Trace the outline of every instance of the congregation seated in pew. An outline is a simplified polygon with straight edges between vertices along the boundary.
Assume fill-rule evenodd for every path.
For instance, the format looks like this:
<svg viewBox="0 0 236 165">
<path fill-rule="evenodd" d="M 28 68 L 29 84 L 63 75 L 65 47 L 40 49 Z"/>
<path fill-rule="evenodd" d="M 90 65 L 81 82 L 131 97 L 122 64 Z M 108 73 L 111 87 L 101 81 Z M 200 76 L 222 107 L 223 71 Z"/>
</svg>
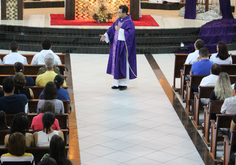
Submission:
<svg viewBox="0 0 236 165">
<path fill-rule="evenodd" d="M 211 55 L 210 60 L 211 62 L 222 65 L 232 64 L 233 62 L 232 63 L 232 58 L 230 54 L 229 56 L 227 45 L 225 42 L 221 41 L 219 41 L 216 47 L 217 47 L 217 53 Z"/>
<path fill-rule="evenodd" d="M 39 165 L 57 165 L 57 162 L 55 161 L 56 160 L 50 157 L 46 157 L 42 159 L 38 164 Z"/>
<path fill-rule="evenodd" d="M 51 41 L 48 39 L 46 39 L 42 41 L 42 45 L 41 45 L 43 49 L 43 51 L 42 49 L 39 53 L 35 54 L 31 62 L 31 65 L 44 65 L 45 63 L 45 59 L 47 58 L 46 55 L 48 54 L 52 54 L 54 58 L 54 61 L 55 65 L 62 65 L 61 61 L 59 56 L 54 53 L 51 49 L 52 48 Z"/>
<path fill-rule="evenodd" d="M 9 48 L 11 51 L 11 53 L 7 55 L 3 58 L 3 64 L 15 64 L 16 62 L 20 62 L 24 64 L 24 65 L 28 65 L 28 63 L 26 57 L 25 57 L 19 53 L 18 52 L 19 47 L 17 43 L 18 42 L 13 41 L 12 43 L 11 41 Z"/>
<path fill-rule="evenodd" d="M 15 84 L 14 94 L 24 94 L 27 98 L 28 99 L 34 99 L 34 94 L 31 88 L 29 88 L 25 87 L 26 81 L 24 74 L 22 72 L 18 72 L 13 78 L 13 80 Z"/>
<path fill-rule="evenodd" d="M 15 164 L 24 163 L 24 165 L 35 165 L 34 158 L 34 157 L 31 153 L 27 153 L 25 152 L 26 148 L 26 142 L 25 138 L 23 134 L 19 132 L 15 132 L 10 135 L 9 140 L 7 145 L 8 153 L 1 155 L 1 164 L 3 165 L 9 163 Z"/>
<path fill-rule="evenodd" d="M 40 100 L 37 105 L 37 113 L 39 113 L 41 108 L 42 108 L 43 105 L 46 100 L 51 100 L 55 105 L 55 113 L 65 113 L 64 105 L 62 101 L 57 99 L 57 88 L 55 83 L 53 82 L 48 82 L 45 87 L 44 89 L 44 93 L 42 97 L 43 99 L 44 100 Z"/>
<path fill-rule="evenodd" d="M 199 57 L 199 50 L 204 47 L 204 41 L 201 39 L 199 39 L 195 41 L 194 46 L 195 50 L 194 52 L 189 54 L 187 57 L 186 62 L 185 60 L 185 64 L 193 64 L 195 61 L 196 63 Z"/>
<path fill-rule="evenodd" d="M 232 96 L 230 97 L 225 98 L 224 102 L 221 108 L 221 113 L 224 114 L 236 114 L 236 98 L 235 94 L 236 86 L 234 86 L 234 89 L 232 93 Z"/>
<path fill-rule="evenodd" d="M 46 100 L 43 105 L 41 109 L 40 108 L 40 113 L 36 116 L 33 118 L 31 125 L 31 128 L 34 130 L 43 130 L 43 126 L 42 119 L 44 113 L 46 112 L 50 112 L 55 113 L 55 106 L 53 102 L 49 100 Z M 60 129 L 58 120 L 56 118 L 55 121 L 52 126 L 53 131 L 54 130 L 58 130 Z"/>
<path fill-rule="evenodd" d="M 56 84 L 57 90 L 57 99 L 62 100 L 69 100 L 69 104 L 71 103 L 71 99 L 69 93 L 66 89 L 63 88 L 63 84 L 65 80 L 64 76 L 60 75 L 56 75 L 56 77 L 54 79 L 54 83 Z M 43 90 L 40 95 L 39 98 L 39 99 L 43 99 L 44 90 Z"/>
<path fill-rule="evenodd" d="M 25 138 L 25 143 L 26 147 L 30 147 L 30 146 L 34 145 L 34 141 L 33 136 L 32 134 L 27 132 L 29 127 L 28 119 L 27 114 L 23 113 L 18 113 L 14 116 L 10 129 L 10 134 L 7 134 L 4 139 L 4 144 L 6 148 L 8 145 L 9 136 L 14 133 L 17 132 L 19 132 L 23 134 Z"/>
<path fill-rule="evenodd" d="M 55 77 L 58 74 L 54 72 L 54 58 L 52 54 L 47 54 L 46 57 L 45 62 L 45 66 L 47 70 L 46 72 L 41 74 L 37 76 L 35 83 L 36 86 L 45 86 L 48 82 L 53 81 Z M 66 86 L 66 82 L 64 80 L 63 86 Z"/>
<path fill-rule="evenodd" d="M 7 114 L 15 114 L 21 112 L 26 112 L 27 114 L 28 108 L 28 101 L 26 96 L 22 94 L 14 94 L 14 89 L 15 85 L 13 79 L 11 78 L 6 78 L 3 83 L 4 96 L 0 97 L 0 110 L 4 111 Z"/>
<path fill-rule="evenodd" d="M 53 113 L 49 112 L 45 112 L 42 118 L 43 126 L 43 130 L 38 132 L 36 132 L 33 134 L 34 140 L 34 145 L 37 146 L 45 147 L 49 146 L 50 142 L 51 139 L 53 135 L 59 135 L 64 141 L 64 137 L 63 132 L 54 130 L 53 131 L 52 127 L 55 121 L 55 115 Z"/>
<path fill-rule="evenodd" d="M 55 159 L 55 160 L 57 164 L 58 165 L 72 165 L 71 161 L 68 158 L 67 160 L 65 146 L 64 140 L 61 137 L 57 135 L 53 135 L 51 139 L 50 144 L 49 155 L 48 153 L 43 156 L 42 160 L 43 162 L 45 158 L 46 159 L 50 157 Z"/>
</svg>

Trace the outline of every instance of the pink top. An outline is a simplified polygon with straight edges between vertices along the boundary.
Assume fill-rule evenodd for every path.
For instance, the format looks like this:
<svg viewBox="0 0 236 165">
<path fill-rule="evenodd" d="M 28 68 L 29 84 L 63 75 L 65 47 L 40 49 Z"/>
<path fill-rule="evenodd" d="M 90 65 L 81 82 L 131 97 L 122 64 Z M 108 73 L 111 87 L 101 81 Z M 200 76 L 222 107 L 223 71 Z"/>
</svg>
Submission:
<svg viewBox="0 0 236 165">
<path fill-rule="evenodd" d="M 35 130 L 43 130 L 43 126 L 42 119 L 44 113 L 39 113 L 38 115 L 34 117 L 32 121 L 31 128 Z M 60 129 L 58 120 L 56 118 L 55 121 L 52 127 L 53 130 L 58 130 Z"/>
</svg>

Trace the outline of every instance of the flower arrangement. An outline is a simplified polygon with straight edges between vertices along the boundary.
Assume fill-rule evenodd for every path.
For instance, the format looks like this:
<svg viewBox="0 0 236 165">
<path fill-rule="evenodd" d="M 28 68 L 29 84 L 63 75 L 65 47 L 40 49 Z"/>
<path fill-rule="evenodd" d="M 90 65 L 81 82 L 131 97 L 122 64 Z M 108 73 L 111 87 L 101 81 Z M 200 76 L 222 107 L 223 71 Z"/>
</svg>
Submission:
<svg viewBox="0 0 236 165">
<path fill-rule="evenodd" d="M 108 12 L 108 7 L 110 6 L 106 4 L 108 3 L 104 2 L 104 0 L 100 0 L 99 2 L 98 0 L 98 7 L 99 8 L 95 9 L 95 13 L 93 15 L 93 19 L 97 21 L 99 23 L 108 22 L 111 18 L 112 20 L 112 16 L 116 13 L 114 12 L 115 13 Z"/>
</svg>

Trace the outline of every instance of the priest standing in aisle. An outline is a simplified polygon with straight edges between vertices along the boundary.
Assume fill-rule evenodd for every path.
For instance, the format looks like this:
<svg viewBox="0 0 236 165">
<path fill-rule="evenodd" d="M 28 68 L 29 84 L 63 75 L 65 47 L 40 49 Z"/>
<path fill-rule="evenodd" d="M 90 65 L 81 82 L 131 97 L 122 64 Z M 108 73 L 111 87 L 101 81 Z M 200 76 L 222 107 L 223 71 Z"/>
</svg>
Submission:
<svg viewBox="0 0 236 165">
<path fill-rule="evenodd" d="M 119 7 L 118 14 L 119 18 L 114 23 L 107 31 L 104 35 L 100 35 L 101 37 L 100 41 L 110 42 L 110 51 L 107 69 L 107 74 L 111 74 L 114 77 L 112 89 L 126 90 L 128 85 L 130 85 L 129 80 L 137 78 L 137 74 L 136 53 L 136 46 L 135 31 L 135 27 L 130 15 L 128 13 L 128 7 L 124 5 L 120 6 Z"/>
</svg>

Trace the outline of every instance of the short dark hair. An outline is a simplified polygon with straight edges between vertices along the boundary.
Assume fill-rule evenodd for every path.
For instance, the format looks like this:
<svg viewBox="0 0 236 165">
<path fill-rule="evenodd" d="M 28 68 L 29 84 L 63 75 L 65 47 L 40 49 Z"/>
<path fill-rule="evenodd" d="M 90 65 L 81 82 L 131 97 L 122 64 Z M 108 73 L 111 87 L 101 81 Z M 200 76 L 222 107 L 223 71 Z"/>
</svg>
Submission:
<svg viewBox="0 0 236 165">
<path fill-rule="evenodd" d="M 21 156 L 24 155 L 26 147 L 26 142 L 25 137 L 22 133 L 18 132 L 16 132 L 12 134 L 9 137 L 8 143 L 8 147 L 7 147 L 10 154 L 17 156 Z"/>
<path fill-rule="evenodd" d="M 55 120 L 55 115 L 51 112 L 46 112 L 43 114 L 42 121 L 44 130 L 45 129 L 46 129 L 46 133 L 47 135 L 50 130 L 50 127 L 54 124 Z"/>
<path fill-rule="evenodd" d="M 195 45 L 198 50 L 202 48 L 203 46 L 204 48 L 204 41 L 202 39 L 198 39 L 197 41 L 196 39 Z"/>
<path fill-rule="evenodd" d="M 57 135 L 53 135 L 50 142 L 50 156 L 55 159 L 58 165 L 60 164 L 61 165 L 68 164 L 67 161 L 68 161 L 66 157 L 65 143 L 61 137 Z"/>
<path fill-rule="evenodd" d="M 24 66 L 21 62 L 17 62 L 14 64 L 14 68 L 15 72 L 24 72 Z"/>
<path fill-rule="evenodd" d="M 26 114 L 22 112 L 18 113 L 14 116 L 14 117 L 12 121 L 10 129 L 11 129 L 11 134 L 15 132 L 21 132 L 24 136 L 26 131 L 27 133 L 29 126 L 29 124 L 27 114 Z"/>
<path fill-rule="evenodd" d="M 63 75 L 57 74 L 59 75 L 56 75 L 54 79 L 54 83 L 56 84 L 58 90 L 63 84 L 65 79 Z"/>
<path fill-rule="evenodd" d="M 211 70 L 212 74 L 217 75 L 219 75 L 221 71 L 221 66 L 218 64 L 213 64 L 211 68 Z"/>
<path fill-rule="evenodd" d="M 46 40 L 42 41 L 42 48 L 46 50 L 50 49 L 51 45 L 51 41 L 48 39 L 44 39 Z"/>
<path fill-rule="evenodd" d="M 122 11 L 122 13 L 124 13 L 128 14 L 128 10 L 129 10 L 127 6 L 126 5 L 123 5 L 119 6 L 119 9 L 123 10 Z"/>
<path fill-rule="evenodd" d="M 41 109 L 40 110 L 41 113 L 50 112 L 55 113 L 55 106 L 54 102 L 50 100 L 46 100 L 43 105 Z"/>
<path fill-rule="evenodd" d="M 5 78 L 3 81 L 3 89 L 5 93 L 11 93 L 13 90 L 15 86 L 14 82 L 12 78 L 8 77 L 9 78 Z"/>
<path fill-rule="evenodd" d="M 42 158 L 42 160 L 37 164 L 40 165 L 57 165 L 56 161 L 54 161 L 56 160 L 50 157 L 45 157 L 47 158 Z"/>
<path fill-rule="evenodd" d="M 48 100 L 56 99 L 57 97 L 57 88 L 55 83 L 53 82 L 48 82 L 44 88 L 43 99 Z"/>
<path fill-rule="evenodd" d="M 199 55 L 202 57 L 208 57 L 209 55 L 209 53 L 208 48 L 204 47 L 200 49 L 199 50 Z"/>
<path fill-rule="evenodd" d="M 16 41 L 12 41 L 9 46 L 12 51 L 13 52 L 17 51 L 18 47 L 19 47 L 17 42 Z"/>
</svg>

